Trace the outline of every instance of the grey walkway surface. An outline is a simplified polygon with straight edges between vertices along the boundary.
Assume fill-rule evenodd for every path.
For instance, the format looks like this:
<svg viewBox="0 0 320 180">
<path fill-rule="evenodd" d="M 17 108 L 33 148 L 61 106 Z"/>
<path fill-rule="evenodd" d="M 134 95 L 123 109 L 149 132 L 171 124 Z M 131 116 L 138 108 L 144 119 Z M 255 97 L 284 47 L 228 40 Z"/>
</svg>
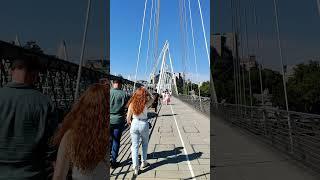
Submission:
<svg viewBox="0 0 320 180">
<path fill-rule="evenodd" d="M 151 164 L 151 166 L 145 169 L 143 169 L 137 179 L 192 179 L 192 173 L 196 179 L 210 179 L 210 122 L 209 118 L 197 112 L 187 105 L 177 99 L 173 98 L 172 101 L 172 105 L 163 105 L 160 110 L 159 117 L 151 120 L 154 129 L 150 131 L 151 135 L 148 152 L 148 160 Z M 121 167 L 110 170 L 111 174 L 111 179 L 132 179 L 131 152 L 130 148 L 131 146 L 130 135 L 127 129 L 122 135 L 120 154 L 118 159 L 121 163 Z"/>
<path fill-rule="evenodd" d="M 214 160 L 213 162 L 213 171 L 211 175 L 215 180 L 320 180 L 319 174 L 298 163 L 259 140 L 258 138 L 244 132 L 237 128 L 231 126 L 218 118 L 214 118 L 210 120 L 213 128 L 210 135 L 212 139 L 213 147 L 212 155 Z"/>
</svg>

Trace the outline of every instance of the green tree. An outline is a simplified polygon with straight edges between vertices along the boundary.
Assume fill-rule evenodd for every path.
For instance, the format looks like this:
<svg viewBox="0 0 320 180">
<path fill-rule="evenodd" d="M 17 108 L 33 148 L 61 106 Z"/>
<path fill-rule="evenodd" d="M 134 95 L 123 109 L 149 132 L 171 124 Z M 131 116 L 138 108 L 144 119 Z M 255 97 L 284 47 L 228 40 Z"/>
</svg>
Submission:
<svg viewBox="0 0 320 180">
<path fill-rule="evenodd" d="M 200 87 L 200 90 L 201 96 L 206 97 L 210 97 L 210 81 L 206 81 L 205 83 L 204 81 Z"/>
<path fill-rule="evenodd" d="M 262 86 L 263 90 L 268 89 L 270 94 L 272 94 L 271 101 L 274 106 L 278 106 L 285 109 L 284 93 L 282 75 L 278 72 L 273 70 L 267 69 L 263 69 L 261 70 L 262 80 Z M 261 94 L 260 80 L 259 69 L 257 68 L 252 68 L 250 72 L 251 74 L 251 81 L 252 93 L 255 94 Z"/>
<path fill-rule="evenodd" d="M 215 49 L 215 48 L 211 46 L 211 72 L 214 84 L 215 84 L 215 88 L 218 101 L 219 102 L 220 102 L 224 99 L 229 103 L 235 103 L 234 87 L 233 66 L 233 58 L 230 52 L 227 48 L 223 48 L 222 56 L 219 56 L 219 55 Z"/>
<path fill-rule="evenodd" d="M 294 70 L 293 76 L 288 79 L 287 87 L 288 93 L 289 109 L 291 110 L 309 113 L 315 113 L 320 114 L 320 69 L 319 62 L 314 61 L 310 61 L 306 64 L 300 64 L 295 67 Z"/>
</svg>

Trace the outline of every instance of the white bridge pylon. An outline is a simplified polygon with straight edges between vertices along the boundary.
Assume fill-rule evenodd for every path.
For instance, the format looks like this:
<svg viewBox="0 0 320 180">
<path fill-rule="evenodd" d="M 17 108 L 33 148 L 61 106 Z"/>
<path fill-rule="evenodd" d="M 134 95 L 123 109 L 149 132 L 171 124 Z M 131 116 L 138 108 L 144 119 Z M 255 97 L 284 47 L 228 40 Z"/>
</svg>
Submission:
<svg viewBox="0 0 320 180">
<path fill-rule="evenodd" d="M 157 93 L 160 93 L 166 90 L 172 91 L 172 88 L 174 88 L 175 92 L 178 93 L 176 82 L 176 77 L 175 79 L 174 73 L 171 55 L 170 53 L 169 44 L 168 40 L 166 40 L 161 52 L 159 56 L 156 61 L 152 71 L 150 75 L 151 82 L 155 87 L 156 85 Z M 155 80 L 156 74 L 155 74 L 157 70 L 159 65 L 160 60 L 161 58 L 161 64 L 159 78 L 157 84 L 155 84 Z M 169 62 L 170 66 L 168 65 L 167 60 L 167 55 L 169 58 Z M 171 86 L 173 85 L 174 87 Z"/>
</svg>

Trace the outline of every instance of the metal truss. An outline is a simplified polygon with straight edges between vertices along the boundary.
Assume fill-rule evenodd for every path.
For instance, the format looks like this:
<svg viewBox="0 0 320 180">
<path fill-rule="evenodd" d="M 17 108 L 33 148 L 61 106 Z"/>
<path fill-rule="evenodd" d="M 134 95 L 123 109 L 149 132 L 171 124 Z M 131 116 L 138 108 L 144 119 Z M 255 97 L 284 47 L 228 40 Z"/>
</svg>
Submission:
<svg viewBox="0 0 320 180">
<path fill-rule="evenodd" d="M 6 84 L 11 81 L 10 68 L 12 60 L 16 58 L 22 58 L 32 56 L 39 58 L 43 67 L 39 75 L 39 80 L 35 87 L 44 94 L 50 96 L 52 100 L 55 104 L 57 108 L 65 111 L 65 112 L 69 110 L 75 100 L 74 97 L 78 69 L 78 65 L 70 62 L 59 59 L 57 57 L 33 52 L 6 42 L 0 41 L 0 87 L 2 87 Z M 97 71 L 84 67 L 81 74 L 80 85 L 80 94 L 84 92 L 90 84 L 99 83 L 100 80 L 105 78 L 111 80 L 119 79 L 121 77 L 114 76 Z M 124 83 L 123 87 L 125 91 L 130 95 L 133 91 L 133 82 L 126 79 L 122 79 L 123 83 Z"/>
</svg>

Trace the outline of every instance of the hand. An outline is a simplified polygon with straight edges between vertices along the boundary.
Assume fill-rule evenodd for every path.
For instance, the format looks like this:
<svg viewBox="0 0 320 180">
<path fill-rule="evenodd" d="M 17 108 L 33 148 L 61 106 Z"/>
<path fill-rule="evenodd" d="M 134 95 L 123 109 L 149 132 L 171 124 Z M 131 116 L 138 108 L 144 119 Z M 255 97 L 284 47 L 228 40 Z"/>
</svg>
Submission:
<svg viewBox="0 0 320 180">
<path fill-rule="evenodd" d="M 130 125 L 131 125 L 131 121 L 132 123 L 131 119 L 127 119 L 127 124 Z"/>
</svg>

